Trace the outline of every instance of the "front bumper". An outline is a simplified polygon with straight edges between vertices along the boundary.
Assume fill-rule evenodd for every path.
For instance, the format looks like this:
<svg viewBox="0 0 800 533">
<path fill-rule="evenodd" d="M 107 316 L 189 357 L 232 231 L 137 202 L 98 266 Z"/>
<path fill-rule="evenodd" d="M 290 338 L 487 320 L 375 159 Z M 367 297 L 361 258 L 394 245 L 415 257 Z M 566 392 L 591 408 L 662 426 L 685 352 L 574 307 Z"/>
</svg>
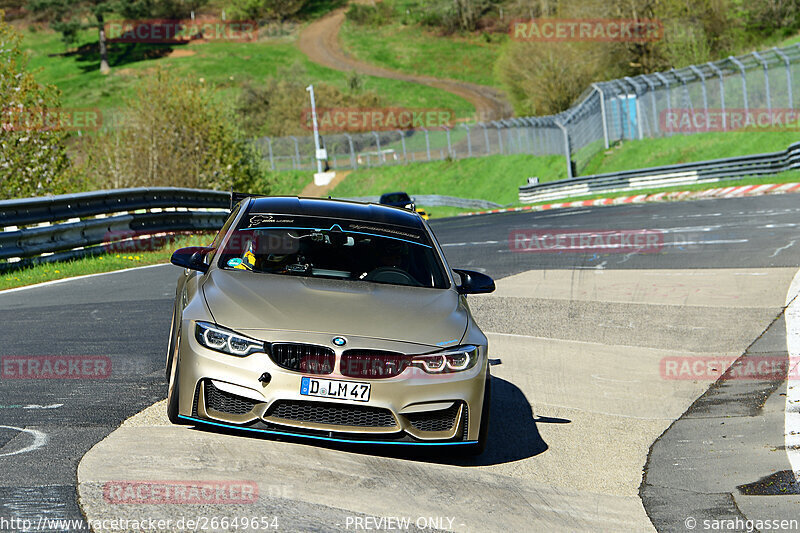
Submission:
<svg viewBox="0 0 800 533">
<path fill-rule="evenodd" d="M 179 360 L 179 417 L 186 421 L 267 434 L 349 443 L 419 445 L 461 445 L 477 443 L 487 368 L 486 348 L 482 346 L 476 366 L 464 372 L 436 375 L 411 368 L 394 378 L 366 379 L 344 377 L 335 370 L 333 374 L 315 375 L 280 368 L 266 353 L 255 353 L 242 358 L 212 351 L 200 345 L 192 335 L 183 335 L 181 341 Z M 303 376 L 344 381 L 368 382 L 372 385 L 368 403 L 304 396 L 299 393 Z M 363 348 L 370 343 L 372 349 L 399 349 L 398 343 L 351 338 L 351 348 Z M 330 337 L 303 333 L 303 342 L 324 344 Z M 268 384 L 258 380 L 266 372 L 271 377 Z M 193 323 L 186 321 L 183 331 L 192 331 Z M 342 351 L 336 349 L 337 364 Z"/>
</svg>

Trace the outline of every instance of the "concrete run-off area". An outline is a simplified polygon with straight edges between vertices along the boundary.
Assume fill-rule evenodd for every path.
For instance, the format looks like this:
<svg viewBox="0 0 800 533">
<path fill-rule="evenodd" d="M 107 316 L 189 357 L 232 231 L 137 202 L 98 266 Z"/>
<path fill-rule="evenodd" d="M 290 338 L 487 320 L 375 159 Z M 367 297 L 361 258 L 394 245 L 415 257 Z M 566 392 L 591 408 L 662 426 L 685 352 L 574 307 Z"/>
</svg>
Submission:
<svg viewBox="0 0 800 533">
<path fill-rule="evenodd" d="M 228 516 L 276 517 L 282 531 L 328 531 L 352 529 L 357 520 L 408 519 L 410 530 L 499 531 L 651 531 L 655 529 L 638 493 L 650 447 L 709 387 L 715 379 L 670 379 L 661 371 L 664 358 L 711 356 L 737 358 L 779 317 L 795 268 L 746 268 L 736 269 L 598 271 L 542 270 L 524 272 L 499 281 L 496 294 L 469 298 L 474 315 L 489 337 L 494 387 L 488 452 L 470 461 L 432 453 L 407 455 L 381 449 L 318 446 L 168 425 L 163 401 L 134 416 L 96 445 L 83 458 L 78 469 L 78 492 L 82 510 L 88 520 Z M 258 499 L 242 503 L 119 503 L 107 496 L 108 483 L 137 481 L 237 482 L 258 484 Z"/>
</svg>

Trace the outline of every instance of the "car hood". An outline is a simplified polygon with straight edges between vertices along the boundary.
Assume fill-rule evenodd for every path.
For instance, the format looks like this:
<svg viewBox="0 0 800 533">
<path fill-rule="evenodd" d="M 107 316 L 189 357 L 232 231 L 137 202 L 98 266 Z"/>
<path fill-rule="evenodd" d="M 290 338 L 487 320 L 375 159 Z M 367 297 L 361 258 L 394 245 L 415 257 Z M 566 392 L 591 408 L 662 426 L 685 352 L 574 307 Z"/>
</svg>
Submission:
<svg viewBox="0 0 800 533">
<path fill-rule="evenodd" d="M 237 330 L 268 330 L 295 331 L 355 336 L 423 344 L 435 347 L 461 340 L 467 328 L 468 312 L 456 291 L 380 284 L 365 282 L 289 276 L 214 269 L 209 273 L 203 286 L 203 293 L 207 304 L 215 320 L 219 325 Z"/>
</svg>

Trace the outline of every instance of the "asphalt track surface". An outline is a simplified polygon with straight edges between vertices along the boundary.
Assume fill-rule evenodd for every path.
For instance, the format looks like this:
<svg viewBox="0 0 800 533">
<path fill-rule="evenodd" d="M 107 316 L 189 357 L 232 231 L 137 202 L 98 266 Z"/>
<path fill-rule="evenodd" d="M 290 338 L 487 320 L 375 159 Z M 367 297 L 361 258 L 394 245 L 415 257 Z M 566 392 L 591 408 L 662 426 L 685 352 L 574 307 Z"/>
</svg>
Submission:
<svg viewBox="0 0 800 533">
<path fill-rule="evenodd" d="M 163 363 L 177 269 L 167 265 L 80 279 L 26 290 L 0 293 L 0 356 L 90 355 L 109 358 L 112 372 L 102 379 L 12 379 L 3 374 L 0 385 L 0 518 L 26 517 L 82 518 L 76 499 L 76 468 L 83 455 L 127 418 L 166 396 Z M 673 203 L 581 208 L 542 213 L 509 213 L 432 221 L 432 225 L 452 266 L 482 270 L 499 279 L 533 270 L 588 270 L 754 268 L 800 266 L 800 201 L 793 195 Z M 647 253 L 535 253 L 511 251 L 509 237 L 512 231 L 533 229 L 545 231 L 656 230 L 660 236 L 658 251 Z M 659 530 L 681 530 L 669 512 L 678 497 L 686 499 L 687 493 L 649 492 L 646 484 L 641 491 L 648 514 Z M 668 445 L 674 437 L 669 430 L 654 446 L 648 463 L 647 482 L 654 482 L 653 476 L 680 476 L 669 469 L 676 447 Z M 767 400 L 753 403 L 752 396 L 759 391 L 741 390 L 731 394 L 726 406 L 756 416 Z M 726 490 L 718 490 L 718 499 L 699 506 L 710 515 L 741 516 L 741 509 L 726 496 Z M 743 430 L 756 440 L 766 432 L 783 433 L 782 419 L 764 421 L 764 432 Z M 769 398 L 784 385 L 777 383 L 760 387 L 761 396 Z M 785 457 L 769 467 L 775 471 L 786 470 Z M 768 350 L 786 352 L 779 342 Z M 689 432 L 709 429 L 702 426 L 680 430 Z M 671 485 L 663 480 L 651 486 Z M 694 469 L 684 476 L 699 476 Z"/>
</svg>

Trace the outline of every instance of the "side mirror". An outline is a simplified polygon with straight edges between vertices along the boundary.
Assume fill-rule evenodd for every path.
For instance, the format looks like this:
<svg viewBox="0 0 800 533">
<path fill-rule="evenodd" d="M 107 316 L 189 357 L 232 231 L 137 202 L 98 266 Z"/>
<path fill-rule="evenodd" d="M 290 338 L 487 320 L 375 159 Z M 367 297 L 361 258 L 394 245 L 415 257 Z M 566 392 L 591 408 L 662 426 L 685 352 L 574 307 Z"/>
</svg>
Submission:
<svg viewBox="0 0 800 533">
<path fill-rule="evenodd" d="M 177 266 L 194 270 L 204 273 L 208 271 L 209 267 L 210 266 L 203 261 L 204 255 L 213 249 L 210 248 L 202 247 L 193 247 L 187 247 L 176 250 L 171 257 L 171 263 Z"/>
<path fill-rule="evenodd" d="M 496 287 L 492 278 L 482 273 L 468 270 L 456 269 L 452 270 L 460 275 L 462 281 L 461 285 L 457 286 L 457 291 L 461 294 L 481 294 L 490 293 L 494 291 Z"/>
</svg>

